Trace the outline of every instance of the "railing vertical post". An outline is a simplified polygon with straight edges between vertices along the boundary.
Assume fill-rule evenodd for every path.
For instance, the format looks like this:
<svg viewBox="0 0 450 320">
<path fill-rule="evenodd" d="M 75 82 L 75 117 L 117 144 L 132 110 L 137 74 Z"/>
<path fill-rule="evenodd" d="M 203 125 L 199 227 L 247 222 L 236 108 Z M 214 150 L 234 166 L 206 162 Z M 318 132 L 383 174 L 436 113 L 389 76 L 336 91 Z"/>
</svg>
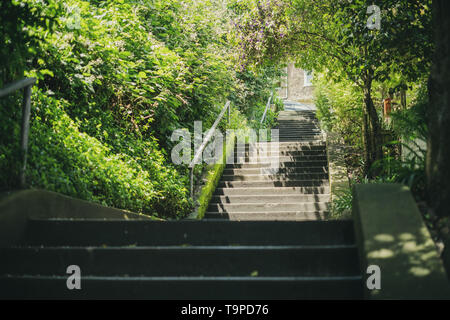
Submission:
<svg viewBox="0 0 450 320">
<path fill-rule="evenodd" d="M 231 109 L 230 111 L 231 105 L 230 103 L 228 106 L 228 124 L 230 124 L 230 115 Z"/>
<path fill-rule="evenodd" d="M 25 189 L 26 185 L 26 169 L 28 148 L 29 126 L 30 115 L 31 111 L 31 99 L 32 85 L 29 85 L 24 88 L 22 117 L 21 136 L 21 162 L 22 160 L 20 171 L 20 187 Z"/>
<path fill-rule="evenodd" d="M 190 195 L 191 199 L 193 199 L 194 191 L 194 171 L 195 163 L 190 169 Z"/>
</svg>

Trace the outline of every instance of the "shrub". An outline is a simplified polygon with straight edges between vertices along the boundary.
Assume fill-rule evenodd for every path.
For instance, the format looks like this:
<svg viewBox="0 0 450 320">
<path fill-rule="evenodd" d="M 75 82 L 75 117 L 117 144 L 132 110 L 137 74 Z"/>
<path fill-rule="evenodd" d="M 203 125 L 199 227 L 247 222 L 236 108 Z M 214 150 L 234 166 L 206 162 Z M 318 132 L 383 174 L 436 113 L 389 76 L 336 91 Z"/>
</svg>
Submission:
<svg viewBox="0 0 450 320">
<path fill-rule="evenodd" d="M 135 212 L 164 217 L 181 217 L 189 213 L 189 203 L 185 196 L 187 192 L 182 179 L 175 170 L 164 163 L 164 159 L 156 144 L 149 141 L 146 145 L 148 154 L 146 159 L 138 160 L 127 154 L 113 153 L 108 145 L 80 131 L 76 123 L 67 114 L 65 109 L 71 106 L 65 101 L 51 98 L 38 91 L 35 96 L 38 106 L 34 109 L 30 137 L 30 153 L 28 171 L 29 183 L 34 187 L 61 192 L 68 195 L 96 202 L 105 205 L 130 210 Z"/>
</svg>

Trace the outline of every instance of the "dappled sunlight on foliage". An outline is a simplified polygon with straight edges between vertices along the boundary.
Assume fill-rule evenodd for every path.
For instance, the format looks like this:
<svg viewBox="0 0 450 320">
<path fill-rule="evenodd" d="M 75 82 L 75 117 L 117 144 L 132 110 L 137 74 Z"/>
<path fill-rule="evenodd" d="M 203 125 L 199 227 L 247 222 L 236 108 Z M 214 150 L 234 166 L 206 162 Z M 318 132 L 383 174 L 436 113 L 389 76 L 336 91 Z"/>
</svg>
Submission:
<svg viewBox="0 0 450 320">
<path fill-rule="evenodd" d="M 231 12 L 223 1 L 181 1 L 177 0 L 135 1 L 29 0 L 20 2 L 7 0 L 2 2 L 2 21 L 11 21 L 0 29 L 1 40 L 10 45 L 0 51 L 2 57 L 0 86 L 24 76 L 38 78 L 38 85 L 34 88 L 31 124 L 28 182 L 31 187 L 47 189 L 110 206 L 162 217 L 180 218 L 191 212 L 192 204 L 188 197 L 187 167 L 170 164 L 171 133 L 179 128 L 193 129 L 193 121 L 202 121 L 205 131 L 212 124 L 225 100 L 232 99 L 234 106 L 235 127 L 245 127 L 253 112 L 252 108 L 265 102 L 278 74 L 276 68 L 257 71 L 237 70 L 229 32 Z M 0 171 L 2 180 L 1 190 L 15 188 L 19 155 L 17 151 L 20 112 L 18 95 L 2 99 Z"/>
</svg>

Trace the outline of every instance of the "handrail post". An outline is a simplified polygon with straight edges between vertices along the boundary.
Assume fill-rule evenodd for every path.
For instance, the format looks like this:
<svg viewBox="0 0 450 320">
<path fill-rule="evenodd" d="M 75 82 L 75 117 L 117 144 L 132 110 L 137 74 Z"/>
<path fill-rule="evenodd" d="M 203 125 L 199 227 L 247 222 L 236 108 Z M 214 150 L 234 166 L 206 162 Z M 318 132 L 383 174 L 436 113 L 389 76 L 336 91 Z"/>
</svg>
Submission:
<svg viewBox="0 0 450 320">
<path fill-rule="evenodd" d="M 31 110 L 31 99 L 32 85 L 29 85 L 24 88 L 23 98 L 22 115 L 21 140 L 21 160 L 22 160 L 20 172 L 20 186 L 22 189 L 26 187 L 26 169 L 28 149 L 29 127 L 30 116 Z"/>
<path fill-rule="evenodd" d="M 31 109 L 31 101 L 32 87 L 36 82 L 36 78 L 26 78 L 14 82 L 7 85 L 3 88 L 0 88 L 0 98 L 4 97 L 18 90 L 23 89 L 22 117 L 21 130 L 20 153 L 21 151 L 21 163 L 19 175 L 19 184 L 20 188 L 26 188 L 26 169 L 28 149 L 29 128 Z"/>
<path fill-rule="evenodd" d="M 269 106 L 270 106 L 271 100 L 273 96 L 274 92 L 272 90 L 270 97 L 268 99 L 263 115 L 261 119 L 260 124 L 262 124 L 264 122 L 267 111 Z"/>
<path fill-rule="evenodd" d="M 231 105 L 230 103 L 228 106 L 228 124 L 230 124 L 230 115 L 231 109 L 230 111 Z"/>
<path fill-rule="evenodd" d="M 193 188 L 194 178 L 194 173 L 195 163 L 190 169 L 190 195 L 191 199 L 193 199 L 194 187 Z"/>
</svg>

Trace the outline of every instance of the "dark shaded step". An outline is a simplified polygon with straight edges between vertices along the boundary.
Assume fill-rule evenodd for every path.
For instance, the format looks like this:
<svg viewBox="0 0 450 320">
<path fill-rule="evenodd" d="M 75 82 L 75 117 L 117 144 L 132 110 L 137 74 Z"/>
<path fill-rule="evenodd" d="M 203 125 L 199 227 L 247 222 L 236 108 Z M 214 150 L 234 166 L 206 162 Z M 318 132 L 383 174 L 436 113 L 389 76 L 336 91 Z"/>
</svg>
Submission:
<svg viewBox="0 0 450 320">
<path fill-rule="evenodd" d="M 312 131 L 321 131 L 321 130 L 317 125 L 311 124 L 299 123 L 295 123 L 297 124 L 281 124 L 277 127 L 273 128 L 274 129 L 278 129 L 279 131 L 286 130 L 293 130 Z"/>
<path fill-rule="evenodd" d="M 327 154 L 326 150 L 325 149 L 319 150 L 303 150 L 305 151 L 297 150 L 258 150 L 251 150 L 253 151 L 241 149 L 237 150 L 235 148 L 234 154 L 237 155 L 255 156 L 256 155 L 269 156 L 273 155 L 284 156 L 326 156 Z"/>
<path fill-rule="evenodd" d="M 280 133 L 278 137 L 282 137 L 297 136 L 314 138 L 318 138 L 322 137 L 322 133 L 320 132 L 314 133 L 316 132 L 308 131 L 295 131 L 287 130 L 285 131 L 280 131 Z"/>
<path fill-rule="evenodd" d="M 322 180 L 318 181 L 312 180 L 290 180 L 286 181 L 282 180 L 274 180 L 272 181 L 220 181 L 218 185 L 219 188 L 223 188 L 226 187 L 230 188 L 237 187 L 241 188 L 246 187 L 305 187 L 314 187 L 329 186 L 329 180 Z"/>
<path fill-rule="evenodd" d="M 278 195 L 253 195 L 255 196 L 248 195 L 238 196 L 240 195 L 228 196 L 220 196 L 214 195 L 211 200 L 211 204 L 222 203 L 220 204 L 233 203 L 292 203 L 299 203 L 322 202 L 326 202 L 330 201 L 330 196 L 321 194 L 296 194 L 284 195 L 280 194 Z"/>
<path fill-rule="evenodd" d="M 320 173 L 327 174 L 327 168 L 323 167 L 285 167 L 276 169 L 276 173 L 281 174 L 304 173 L 306 174 L 311 173 Z M 224 169 L 223 175 L 235 175 L 258 174 L 273 174 L 273 169 L 269 167 L 270 168 L 263 168 L 229 169 Z"/>
<path fill-rule="evenodd" d="M 262 162 L 262 163 L 266 162 L 277 161 L 281 162 L 312 161 L 327 161 L 327 155 L 298 155 L 300 156 L 294 155 L 270 155 L 270 156 L 262 154 L 261 155 L 243 156 L 236 153 L 234 158 L 236 162 L 240 161 L 249 162 Z"/>
<path fill-rule="evenodd" d="M 280 142 L 297 141 L 308 141 L 315 142 L 326 141 L 322 138 L 325 137 L 321 134 L 314 135 L 304 134 L 280 134 L 279 139 Z"/>
<path fill-rule="evenodd" d="M 319 180 L 321 181 L 328 180 L 328 174 L 324 173 L 287 173 L 289 174 L 275 172 L 271 174 L 256 174 L 234 175 L 222 175 L 222 181 L 256 181 L 254 182 L 263 181 L 268 181 L 279 180 L 283 181 L 300 180 Z"/>
<path fill-rule="evenodd" d="M 290 212 L 295 211 L 299 212 L 324 211 L 328 211 L 328 203 L 324 202 L 305 202 L 301 203 L 297 202 L 293 203 L 279 202 L 270 203 L 272 202 L 261 202 L 257 203 L 211 203 L 208 208 L 208 212 L 213 213 L 224 213 L 222 212 L 231 213 L 259 213 L 263 212 L 276 214 L 278 212 Z"/>
<path fill-rule="evenodd" d="M 278 163 L 278 168 L 292 167 L 318 167 L 327 168 L 328 166 L 328 162 L 326 161 L 287 161 Z M 227 163 L 226 168 L 232 169 L 247 168 L 268 168 L 273 167 L 273 164 L 269 162 L 264 163 L 260 162 L 259 163 L 255 162 L 251 163 L 238 163 L 228 164 Z"/>
<path fill-rule="evenodd" d="M 329 215 L 328 211 L 274 211 L 270 212 L 205 212 L 205 218 L 212 219 L 228 219 L 242 221 L 310 221 L 323 220 L 328 219 Z"/>
<path fill-rule="evenodd" d="M 173 299 L 223 299 L 227 300 L 235 299 L 359 299 L 363 296 L 361 276 L 347 277 L 275 277 L 271 278 L 257 277 L 244 277 L 240 278 L 226 277 L 197 278 L 181 277 L 154 278 L 128 277 L 117 278 L 99 277 L 82 277 L 82 290 L 68 290 L 66 286 L 67 277 L 25 277 L 0 278 L 0 298 L 4 299 L 25 298 L 34 298 L 49 299 L 53 298 L 80 299 L 158 299 L 166 300 Z"/>
<path fill-rule="evenodd" d="M 220 188 L 220 187 L 215 190 L 215 195 L 272 195 L 303 194 L 330 194 L 330 186 L 322 186 L 320 187 L 246 187 L 238 188 L 240 187 L 232 188 Z"/>
<path fill-rule="evenodd" d="M 144 245 L 161 246 L 186 244 L 193 245 L 303 245 L 350 244 L 354 243 L 353 228 L 353 222 L 345 220 L 340 221 L 286 222 L 248 222 L 226 221 L 192 221 L 188 220 L 160 222 L 156 221 L 110 221 L 97 220 L 91 221 L 81 220 L 30 220 L 24 243 L 31 245 L 64 246 L 70 245 L 77 246 L 103 246 Z"/>
<path fill-rule="evenodd" d="M 311 142 L 312 143 L 304 142 L 300 142 L 296 143 L 292 142 L 285 142 L 283 143 L 278 143 L 279 147 L 280 149 L 284 148 L 299 147 L 303 147 L 305 148 L 310 147 L 317 148 L 315 147 L 320 147 L 324 148 L 326 146 L 325 143 Z M 271 145 L 278 144 L 275 142 L 254 142 L 256 143 L 251 143 L 251 145 L 255 146 L 256 147 L 270 147 Z M 239 139 L 237 142 L 237 147 L 246 146 L 247 149 L 250 144 L 240 143 L 239 144 Z"/>
<path fill-rule="evenodd" d="M 83 275 L 106 276 L 119 276 L 123 275 L 134 276 L 250 276 L 256 272 L 260 276 L 332 276 L 358 275 L 357 247 L 353 245 L 335 246 L 265 246 L 177 247 L 113 247 L 109 248 L 95 247 L 67 248 L 63 247 L 41 248 L 37 247 L 0 249 L 0 256 L 5 260 L 0 266 L 0 274 L 6 275 L 55 275 L 64 276 L 69 265 L 79 265 Z"/>
<path fill-rule="evenodd" d="M 306 137 L 280 137 L 279 140 L 281 142 L 289 142 L 306 141 L 323 141 L 325 140 L 321 138 L 323 137 L 314 138 Z"/>
</svg>

